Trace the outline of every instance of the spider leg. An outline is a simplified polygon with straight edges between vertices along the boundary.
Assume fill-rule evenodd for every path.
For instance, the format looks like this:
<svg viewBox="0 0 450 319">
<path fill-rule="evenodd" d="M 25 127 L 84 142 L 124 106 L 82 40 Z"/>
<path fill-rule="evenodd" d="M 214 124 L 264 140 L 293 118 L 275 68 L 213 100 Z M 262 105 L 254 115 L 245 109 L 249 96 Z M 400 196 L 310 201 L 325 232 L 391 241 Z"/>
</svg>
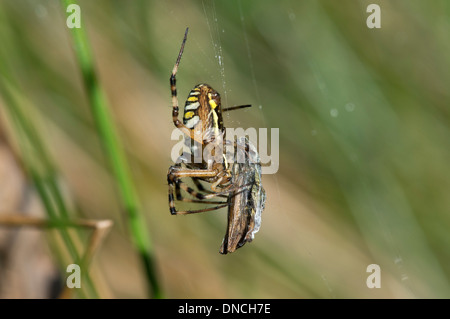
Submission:
<svg viewBox="0 0 450 319">
<path fill-rule="evenodd" d="M 181 189 L 197 199 L 192 200 L 186 199 L 185 201 L 201 202 L 211 204 L 220 202 L 214 202 L 204 201 L 206 200 L 223 195 L 229 195 L 231 191 L 235 191 L 231 186 L 220 192 L 204 194 L 199 191 L 198 192 L 181 181 L 181 178 L 212 177 L 218 174 L 215 170 L 189 169 L 182 168 L 179 166 L 170 166 L 167 177 L 169 188 L 169 192 L 168 196 L 170 213 L 174 215 L 177 214 L 184 214 L 204 212 L 218 209 L 230 205 L 227 203 L 221 203 L 220 205 L 203 209 L 190 211 L 178 212 L 175 207 L 175 200 L 174 193 L 180 192 Z M 182 198 L 181 193 L 175 194 L 177 198 Z"/>
<path fill-rule="evenodd" d="M 194 203 L 205 204 L 224 204 L 228 202 L 219 201 L 216 201 L 200 200 L 184 198 L 180 199 L 179 201 Z"/>
<path fill-rule="evenodd" d="M 174 215 L 184 215 L 189 214 L 200 213 L 210 211 L 218 210 L 225 207 L 229 206 L 229 204 L 227 203 L 212 207 L 196 210 L 180 211 L 176 211 L 176 209 L 173 213 L 171 212 Z"/>
<path fill-rule="evenodd" d="M 226 112 L 230 111 L 244 108 L 250 107 L 253 105 L 238 105 L 240 106 L 236 106 L 225 108 L 222 109 L 222 112 Z"/>
<path fill-rule="evenodd" d="M 184 48 L 187 38 L 188 28 L 186 28 L 185 34 L 183 40 L 180 51 L 173 69 L 170 79 L 170 83 L 172 99 L 172 112 L 173 122 L 175 126 L 192 139 L 203 145 L 203 140 L 194 133 L 194 131 L 185 126 L 178 118 L 179 114 L 179 110 L 177 93 L 176 84 L 176 75 Z"/>
<path fill-rule="evenodd" d="M 192 178 L 192 180 L 199 191 L 210 194 L 214 192 L 205 188 L 198 178 Z M 218 197 L 227 198 L 229 197 L 225 195 L 218 195 Z"/>
<path fill-rule="evenodd" d="M 217 193 L 216 189 L 218 185 L 222 182 L 223 178 L 224 177 L 220 177 L 217 181 L 212 184 L 211 187 L 212 191 Z"/>
<path fill-rule="evenodd" d="M 188 186 L 183 182 L 182 182 L 180 177 L 176 175 L 180 174 L 184 177 L 191 177 L 190 174 L 194 174 L 199 171 L 208 175 L 210 172 L 206 170 L 183 170 L 185 171 L 180 170 L 177 172 L 173 172 L 172 169 L 175 166 L 172 166 L 168 174 L 169 193 L 171 193 L 173 198 L 174 189 L 176 193 L 181 189 L 188 193 L 194 197 L 200 200 L 210 199 L 222 195 L 226 195 L 230 193 L 229 187 L 223 191 L 219 192 L 212 192 L 205 194 L 201 193 L 201 191 L 197 191 L 192 188 Z M 181 197 L 181 193 L 175 195 L 177 199 Z"/>
<path fill-rule="evenodd" d="M 199 179 L 193 177 L 191 179 L 195 185 L 199 193 L 200 192 L 210 194 L 216 194 L 218 193 L 207 189 L 201 184 Z M 179 180 L 177 180 L 177 181 L 175 184 L 175 191 L 176 199 L 181 201 L 182 199 L 181 189 L 179 184 Z M 224 195 L 217 195 L 217 197 L 228 198 L 228 196 Z"/>
<path fill-rule="evenodd" d="M 215 197 L 219 197 L 221 195 L 227 195 L 230 193 L 230 189 L 226 189 L 223 191 L 215 193 L 214 192 L 206 194 L 202 194 L 202 193 L 196 191 L 182 182 L 179 182 L 179 186 L 185 191 L 194 197 L 200 200 L 205 200 L 210 199 Z"/>
<path fill-rule="evenodd" d="M 224 202 L 210 201 L 200 200 L 196 200 L 181 198 L 181 201 L 188 202 L 207 204 L 219 204 L 219 205 L 202 209 L 196 210 L 181 211 L 177 211 L 175 207 L 175 203 L 173 195 L 173 184 L 175 183 L 176 184 L 183 185 L 185 184 L 179 181 L 175 182 L 169 180 L 169 203 L 170 213 L 173 215 L 181 215 L 197 213 L 205 212 L 210 211 L 217 210 L 221 208 L 229 206 L 228 202 L 222 203 Z M 198 196 L 203 194 L 197 193 L 195 194 Z"/>
<path fill-rule="evenodd" d="M 181 193 L 180 180 L 177 179 L 175 182 L 175 195 L 177 200 L 180 201 L 196 203 L 209 204 L 222 204 L 226 202 L 214 201 L 198 200 L 183 198 L 182 194 Z M 198 190 L 197 194 L 199 194 L 199 192 L 203 192 L 209 194 L 217 194 L 213 192 L 205 189 L 196 178 L 192 178 L 192 182 L 193 180 L 195 185 L 196 184 Z M 217 197 L 228 198 L 228 196 L 222 195 L 217 195 Z"/>
<path fill-rule="evenodd" d="M 170 213 L 173 215 L 179 215 L 204 212 L 216 210 L 228 206 L 228 201 L 227 203 L 223 203 L 211 201 L 203 201 L 203 194 L 196 192 L 186 185 L 180 181 L 176 180 L 173 176 L 169 175 L 168 179 L 169 183 L 169 203 Z M 174 190 L 174 184 L 179 184 L 182 188 L 190 193 L 197 198 L 199 198 L 198 200 L 182 199 L 182 201 L 191 202 L 197 202 L 207 204 L 221 204 L 216 206 L 197 210 L 181 211 L 177 211 L 175 207 L 175 202 L 173 194 Z M 209 195 L 214 195 L 213 193 Z"/>
<path fill-rule="evenodd" d="M 217 173 L 215 171 L 201 170 L 197 170 L 183 169 L 178 166 L 171 166 L 167 177 L 169 188 L 169 192 L 168 196 L 170 213 L 174 215 L 175 214 L 184 214 L 202 212 L 214 210 L 224 207 L 228 206 L 228 203 L 224 203 L 215 207 L 212 207 L 199 210 L 182 212 L 178 212 L 175 207 L 174 191 L 177 192 L 176 188 L 180 188 L 182 189 L 200 201 L 204 201 L 206 199 L 210 199 L 223 194 L 228 194 L 228 192 L 217 193 L 213 193 L 205 195 L 201 193 L 196 191 L 181 181 L 179 175 L 183 177 L 189 177 L 196 176 L 200 175 L 202 177 L 206 176 L 211 177 L 207 175 L 215 176 L 213 175 Z M 182 197 L 180 193 L 177 197 Z"/>
<path fill-rule="evenodd" d="M 172 176 L 168 176 L 169 188 L 169 206 L 171 214 L 182 214 L 177 211 L 175 207 L 174 192 L 175 185 L 179 185 L 179 187 L 197 199 L 197 200 L 181 198 L 180 201 L 197 203 L 210 204 L 223 204 L 216 207 L 215 209 L 221 208 L 230 205 L 227 203 L 215 201 L 209 201 L 207 200 L 215 197 L 219 197 L 223 195 L 234 196 L 242 192 L 246 189 L 252 185 L 244 185 L 240 187 L 236 188 L 231 187 L 221 192 L 207 194 L 205 195 L 194 190 L 181 181 L 177 179 Z M 211 209 L 192 211 L 190 212 L 201 212 L 205 211 L 214 210 L 213 206 Z"/>
<path fill-rule="evenodd" d="M 198 190 L 206 193 L 211 193 L 213 192 L 205 188 L 198 178 L 192 178 L 193 183 L 194 183 Z"/>
<path fill-rule="evenodd" d="M 182 200 L 182 197 L 180 189 L 179 182 L 177 182 L 179 181 L 175 182 L 175 191 L 176 199 L 178 200 Z"/>
</svg>

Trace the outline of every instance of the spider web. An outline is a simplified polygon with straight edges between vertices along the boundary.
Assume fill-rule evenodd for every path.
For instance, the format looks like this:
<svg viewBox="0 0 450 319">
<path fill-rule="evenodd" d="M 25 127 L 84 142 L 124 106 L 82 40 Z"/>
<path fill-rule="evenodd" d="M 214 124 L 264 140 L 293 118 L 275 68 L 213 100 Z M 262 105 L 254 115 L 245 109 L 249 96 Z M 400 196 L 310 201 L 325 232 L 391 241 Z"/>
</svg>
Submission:
<svg viewBox="0 0 450 319">
<path fill-rule="evenodd" d="M 203 0 L 202 5 L 205 19 L 209 30 L 212 46 L 214 50 L 215 55 L 214 56 L 217 63 L 221 79 L 222 85 L 222 89 L 225 105 L 228 105 L 228 94 L 226 82 L 225 69 L 225 64 L 223 50 L 222 46 L 220 32 L 224 33 L 226 31 L 219 26 L 219 21 L 215 5 L 215 1 L 207 1 Z"/>
<path fill-rule="evenodd" d="M 217 13 L 216 4 L 216 0 L 202 0 L 202 6 L 205 22 L 209 31 L 211 46 L 214 51 L 214 58 L 218 69 L 222 86 L 221 90 L 221 94 L 223 98 L 223 105 L 227 107 L 233 106 L 228 104 L 228 95 L 229 91 L 227 83 L 226 70 L 226 60 L 221 38 L 227 31 L 224 24 Z M 252 112 L 258 112 L 259 117 L 262 121 L 264 127 L 268 128 L 266 117 L 263 111 L 263 104 L 257 79 L 250 41 L 249 35 L 247 31 L 246 20 L 245 14 L 242 5 L 242 0 L 237 0 L 237 12 L 240 22 L 240 29 L 244 41 L 247 60 L 246 63 L 248 65 L 251 79 L 253 93 L 257 103 L 253 103 Z M 265 178 L 272 178 L 277 191 L 276 200 L 270 199 L 280 203 L 281 199 L 280 189 L 277 176 L 275 175 L 265 175 Z M 236 118 L 232 119 L 229 112 L 226 112 L 227 122 L 235 124 L 236 127 L 241 125 L 240 121 Z"/>
<path fill-rule="evenodd" d="M 221 35 L 227 31 L 221 26 L 221 22 L 216 11 L 215 1 L 202 0 L 203 11 L 205 20 L 209 30 L 211 40 L 211 44 L 214 49 L 215 57 L 218 66 L 223 93 L 224 101 L 224 105 L 228 107 L 228 94 L 226 77 L 224 52 L 221 40 Z M 246 19 L 242 4 L 242 0 L 237 0 L 237 10 L 241 24 L 240 29 L 244 41 L 247 60 L 246 63 L 249 68 L 253 93 L 257 103 L 253 103 L 252 112 L 258 112 L 264 127 L 269 128 L 266 117 L 263 111 L 263 103 L 255 70 L 254 60 L 252 54 L 252 48 L 249 35 L 247 31 L 247 26 Z M 276 192 L 271 194 L 267 193 L 267 200 L 273 203 L 272 207 L 281 207 L 281 193 L 277 174 L 263 175 L 263 187 L 264 181 L 269 181 L 275 186 Z M 322 283 L 325 285 L 331 297 L 335 298 L 336 296 L 325 274 L 321 274 Z M 240 120 L 231 119 L 228 111 L 226 115 L 229 123 L 237 124 L 234 126 L 241 126 Z M 313 253 L 309 247 L 301 243 L 296 244 L 303 246 L 303 248 L 311 257 Z M 267 212 L 263 212 L 262 221 L 262 225 L 264 225 L 264 215 L 270 212 L 270 208 Z M 288 16 L 292 21 L 292 12 L 288 12 Z"/>
<path fill-rule="evenodd" d="M 226 33 L 225 26 L 220 19 L 216 9 L 215 0 L 202 0 L 202 6 L 204 17 L 209 31 L 211 44 L 214 51 L 214 56 L 219 73 L 222 86 L 223 106 L 228 107 L 233 106 L 228 104 L 228 89 L 225 69 L 226 69 L 224 50 L 222 45 L 221 36 Z M 252 112 L 258 112 L 259 117 L 263 123 L 262 127 L 266 127 L 270 131 L 267 122 L 266 117 L 263 111 L 263 104 L 257 79 L 250 40 L 249 34 L 247 31 L 246 19 L 242 4 L 242 0 L 237 0 L 237 12 L 240 22 L 240 29 L 244 41 L 247 61 L 245 62 L 248 66 L 251 79 L 251 84 L 256 103 L 253 103 Z M 276 174 L 263 175 L 263 186 L 265 180 L 271 179 L 276 189 L 276 193 L 268 194 L 267 200 L 274 203 L 273 207 L 281 207 L 281 193 L 278 179 Z M 242 126 L 239 120 L 235 117 L 232 119 L 229 111 L 224 114 L 227 118 L 227 123 L 232 123 L 235 127 Z M 303 248 L 311 255 L 311 250 L 305 247 Z M 264 224 L 264 214 L 262 223 Z"/>
</svg>

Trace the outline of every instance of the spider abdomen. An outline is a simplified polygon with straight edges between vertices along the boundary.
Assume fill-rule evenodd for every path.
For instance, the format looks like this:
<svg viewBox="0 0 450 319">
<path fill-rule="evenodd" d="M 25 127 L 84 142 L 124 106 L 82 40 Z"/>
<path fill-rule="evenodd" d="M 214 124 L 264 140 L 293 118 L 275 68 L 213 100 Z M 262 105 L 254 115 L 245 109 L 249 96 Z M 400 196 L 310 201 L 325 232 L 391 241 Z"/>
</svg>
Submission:
<svg viewBox="0 0 450 319">
<path fill-rule="evenodd" d="M 195 86 L 190 92 L 186 101 L 184 110 L 183 123 L 188 129 L 193 129 L 202 136 L 202 140 L 206 142 L 206 144 L 214 139 L 224 132 L 223 118 L 222 114 L 220 94 L 207 84 L 202 83 Z"/>
</svg>

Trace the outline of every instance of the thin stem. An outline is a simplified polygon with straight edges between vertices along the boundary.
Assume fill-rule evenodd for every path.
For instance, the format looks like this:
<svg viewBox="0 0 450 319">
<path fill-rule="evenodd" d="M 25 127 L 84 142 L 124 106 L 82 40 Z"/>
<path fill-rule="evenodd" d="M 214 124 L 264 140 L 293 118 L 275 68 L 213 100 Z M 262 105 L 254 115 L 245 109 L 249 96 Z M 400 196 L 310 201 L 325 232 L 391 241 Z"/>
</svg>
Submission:
<svg viewBox="0 0 450 319">
<path fill-rule="evenodd" d="M 5 100 L 5 105 L 18 134 L 19 138 L 19 145 L 22 151 L 23 161 L 24 167 L 31 179 L 44 206 L 49 219 L 52 220 L 58 218 L 58 214 L 64 219 L 68 220 L 68 213 L 61 193 L 56 183 L 56 171 L 43 145 L 38 133 L 33 125 L 22 112 L 8 88 L 4 78 L 4 82 L 0 86 L 0 92 Z M 73 239 L 66 229 L 62 228 L 60 232 L 66 247 L 76 263 L 80 258 L 75 246 Z M 87 286 L 92 295 L 97 298 L 98 294 L 90 276 L 86 273 Z M 46 192 L 45 181 L 51 184 L 50 192 Z M 58 202 L 58 209 L 55 209 L 52 204 L 52 198 Z M 38 173 L 38 168 L 34 168 L 38 163 L 43 166 L 41 169 L 42 173 Z M 28 150 L 26 145 L 30 145 L 32 150 Z M 80 291 L 81 296 L 85 295 L 84 291 Z M 34 155 L 29 155 L 30 151 Z M 64 206 L 64 211 L 60 210 Z M 4 67 L 0 66 L 1 70 Z"/>
<path fill-rule="evenodd" d="M 155 270 L 152 245 L 140 207 L 138 198 L 130 172 L 126 157 L 123 149 L 120 144 L 119 139 L 108 105 L 105 95 L 99 83 L 94 65 L 94 61 L 89 43 L 87 34 L 83 25 L 81 28 L 70 28 L 75 54 L 81 70 L 83 82 L 87 95 L 91 109 L 106 156 L 110 163 L 112 170 L 118 189 L 124 210 L 128 219 L 130 230 L 134 244 L 142 260 L 148 281 L 149 291 L 150 295 L 156 298 L 162 297 Z M 77 1 L 71 0 L 60 0 L 65 8 L 72 4 L 77 4 Z M 70 12 L 66 15 L 70 17 Z"/>
</svg>

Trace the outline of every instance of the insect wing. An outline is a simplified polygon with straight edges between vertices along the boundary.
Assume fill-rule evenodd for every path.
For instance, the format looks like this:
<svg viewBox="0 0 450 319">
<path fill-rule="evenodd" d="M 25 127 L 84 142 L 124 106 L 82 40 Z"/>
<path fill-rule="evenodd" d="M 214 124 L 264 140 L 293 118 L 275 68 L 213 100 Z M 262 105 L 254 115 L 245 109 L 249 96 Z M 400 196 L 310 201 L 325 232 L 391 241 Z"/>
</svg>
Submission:
<svg viewBox="0 0 450 319">
<path fill-rule="evenodd" d="M 232 252 L 241 247 L 247 242 L 251 242 L 254 238 L 255 234 L 259 231 L 261 224 L 261 216 L 265 206 L 266 195 L 261 182 L 261 168 L 259 156 L 254 145 L 251 144 L 247 138 L 244 137 L 237 140 L 237 149 L 245 150 L 245 160 L 243 164 L 238 162 L 239 157 L 238 152 L 235 152 L 235 158 L 236 162 L 232 164 L 231 170 L 232 174 L 232 182 L 238 191 L 230 195 L 229 199 L 228 220 L 227 231 L 220 250 L 223 255 L 228 252 Z"/>
<path fill-rule="evenodd" d="M 246 235 L 248 231 L 249 217 L 245 208 L 247 205 L 250 192 L 250 188 L 246 187 L 237 191 L 229 197 L 228 218 L 227 231 L 220 249 L 220 253 L 224 254 L 233 252 L 238 248 L 245 244 Z M 245 175 L 234 174 L 234 179 L 233 183 L 238 187 L 244 186 L 246 181 Z M 233 163 L 233 169 L 239 171 L 241 164 Z"/>
</svg>

